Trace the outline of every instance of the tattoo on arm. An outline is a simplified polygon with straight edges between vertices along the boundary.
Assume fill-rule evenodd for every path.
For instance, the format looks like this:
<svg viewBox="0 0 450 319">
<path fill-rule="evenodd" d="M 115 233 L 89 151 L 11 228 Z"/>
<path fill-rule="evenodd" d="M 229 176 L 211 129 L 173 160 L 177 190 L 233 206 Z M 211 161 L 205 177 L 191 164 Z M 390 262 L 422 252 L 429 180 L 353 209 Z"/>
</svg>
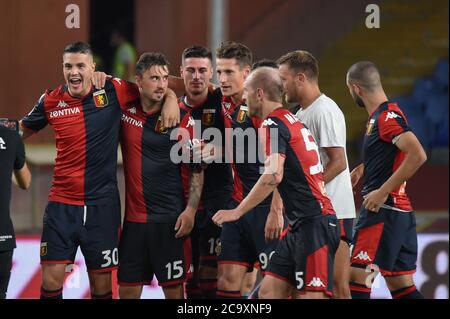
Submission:
<svg viewBox="0 0 450 319">
<path fill-rule="evenodd" d="M 197 208 L 201 197 L 203 185 L 203 172 L 197 173 L 191 172 L 190 184 L 189 197 L 188 202 L 188 206 L 193 208 Z"/>
</svg>

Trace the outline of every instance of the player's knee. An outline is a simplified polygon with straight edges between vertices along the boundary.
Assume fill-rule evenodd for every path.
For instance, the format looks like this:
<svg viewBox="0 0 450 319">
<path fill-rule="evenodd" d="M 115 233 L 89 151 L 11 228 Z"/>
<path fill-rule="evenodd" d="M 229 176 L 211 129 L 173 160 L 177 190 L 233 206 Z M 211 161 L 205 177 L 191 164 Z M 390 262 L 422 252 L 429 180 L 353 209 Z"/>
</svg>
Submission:
<svg viewBox="0 0 450 319">
<path fill-rule="evenodd" d="M 42 287 L 45 289 L 50 291 L 54 291 L 62 288 L 64 283 L 64 275 L 61 276 L 61 274 L 54 272 L 48 271 L 44 271 L 42 275 Z"/>
<path fill-rule="evenodd" d="M 141 293 L 142 288 L 137 286 L 136 287 L 128 286 L 119 286 L 119 295 L 120 299 L 140 299 Z"/>
<path fill-rule="evenodd" d="M 334 282 L 333 294 L 333 298 L 338 299 L 351 299 L 351 295 L 350 291 L 349 284 L 348 282 Z"/>
<path fill-rule="evenodd" d="M 231 274 L 227 272 L 223 272 L 218 276 L 217 285 L 218 289 L 227 291 L 231 291 L 240 290 L 240 283 L 236 277 Z"/>
<path fill-rule="evenodd" d="M 274 297 L 274 292 L 271 286 L 263 283 L 265 282 L 263 282 L 259 290 L 258 297 L 260 299 L 273 299 Z"/>
<path fill-rule="evenodd" d="M 101 295 L 108 292 L 112 290 L 111 283 L 111 274 L 109 271 L 108 273 L 104 273 L 92 274 L 90 276 L 91 289 L 91 293 L 97 295 Z"/>
</svg>

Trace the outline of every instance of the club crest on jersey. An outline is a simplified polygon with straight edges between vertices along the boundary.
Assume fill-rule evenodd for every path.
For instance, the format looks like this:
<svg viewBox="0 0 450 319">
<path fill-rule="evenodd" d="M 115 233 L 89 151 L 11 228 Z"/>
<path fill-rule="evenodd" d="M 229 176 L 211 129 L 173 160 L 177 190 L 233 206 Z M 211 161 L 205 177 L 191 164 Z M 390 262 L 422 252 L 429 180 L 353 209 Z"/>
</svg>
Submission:
<svg viewBox="0 0 450 319">
<path fill-rule="evenodd" d="M 237 116 L 237 122 L 242 123 L 246 120 L 247 115 L 248 111 L 248 107 L 246 106 L 241 106 Z"/>
<path fill-rule="evenodd" d="M 207 126 L 210 126 L 214 124 L 215 120 L 215 114 L 216 110 L 214 109 L 204 109 L 203 112 L 202 119 L 202 123 Z"/>
<path fill-rule="evenodd" d="M 42 257 L 46 255 L 47 253 L 47 242 L 42 242 L 40 246 L 40 256 Z"/>
<path fill-rule="evenodd" d="M 95 105 L 98 108 L 102 108 L 108 105 L 108 100 L 107 95 L 104 89 L 93 93 L 93 97 Z"/>
<path fill-rule="evenodd" d="M 375 123 L 375 119 L 370 119 L 370 120 L 367 126 L 366 134 L 367 136 L 371 135 L 374 123 Z"/>
<path fill-rule="evenodd" d="M 166 134 L 168 131 L 168 129 L 164 127 L 162 121 L 161 116 L 159 116 L 157 121 L 156 124 L 155 128 L 155 132 L 162 134 Z"/>
</svg>

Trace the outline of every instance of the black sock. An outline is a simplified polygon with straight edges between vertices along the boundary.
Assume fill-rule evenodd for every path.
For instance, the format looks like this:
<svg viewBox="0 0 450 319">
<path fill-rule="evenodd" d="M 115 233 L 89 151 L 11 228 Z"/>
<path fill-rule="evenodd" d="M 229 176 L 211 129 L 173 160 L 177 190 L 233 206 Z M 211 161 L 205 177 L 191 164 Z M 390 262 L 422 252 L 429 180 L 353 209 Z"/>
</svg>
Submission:
<svg viewBox="0 0 450 319">
<path fill-rule="evenodd" d="M 217 298 L 222 299 L 242 299 L 241 292 L 239 291 L 233 291 L 217 290 L 217 295 L 216 293 Z"/>
<path fill-rule="evenodd" d="M 370 299 L 371 289 L 372 288 L 369 288 L 365 285 L 354 282 L 350 282 L 350 284 L 349 285 L 352 299 Z"/>
<path fill-rule="evenodd" d="M 41 288 L 40 295 L 40 299 L 63 299 L 63 293 L 62 295 L 63 288 L 62 288 L 55 290 L 47 290 L 42 287 Z"/>
<path fill-rule="evenodd" d="M 104 294 L 99 295 L 97 294 L 93 294 L 91 291 L 91 299 L 111 299 L 113 298 L 112 293 L 112 291 L 110 291 Z"/>
<path fill-rule="evenodd" d="M 402 288 L 391 292 L 393 299 L 424 299 L 424 297 L 417 289 L 415 285 L 410 286 Z"/>
</svg>

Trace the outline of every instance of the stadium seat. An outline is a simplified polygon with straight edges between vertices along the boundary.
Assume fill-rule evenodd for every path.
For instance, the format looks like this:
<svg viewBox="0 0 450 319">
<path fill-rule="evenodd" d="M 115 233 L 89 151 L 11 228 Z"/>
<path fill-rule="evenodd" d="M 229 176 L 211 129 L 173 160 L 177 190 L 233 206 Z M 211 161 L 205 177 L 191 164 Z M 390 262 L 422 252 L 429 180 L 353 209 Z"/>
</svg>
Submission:
<svg viewBox="0 0 450 319">
<path fill-rule="evenodd" d="M 432 125 L 437 125 L 445 119 L 443 118 L 448 118 L 449 110 L 449 98 L 448 94 L 444 95 L 438 95 L 430 97 L 426 102 L 425 109 L 425 115 L 428 121 L 430 121 Z"/>
<path fill-rule="evenodd" d="M 424 148 L 428 148 L 430 145 L 430 128 L 428 125 L 422 118 L 418 117 L 414 117 L 408 120 L 408 122 L 409 126 L 412 130 L 421 143 Z"/>
<path fill-rule="evenodd" d="M 438 88 L 444 93 L 448 93 L 449 85 L 449 63 L 448 59 L 442 59 L 444 60 L 440 60 L 436 66 L 433 76 L 433 80 Z"/>
<path fill-rule="evenodd" d="M 423 112 L 422 111 L 418 103 L 417 103 L 410 97 L 406 96 L 402 96 L 400 97 L 394 98 L 391 100 L 397 103 L 397 104 L 404 113 L 407 119 L 414 117 L 421 116 L 419 115 Z"/>
<path fill-rule="evenodd" d="M 431 78 L 427 77 L 428 78 L 424 78 L 417 80 L 414 86 L 412 97 L 414 100 L 419 106 L 420 107 L 424 107 L 425 102 L 426 102 L 429 97 L 439 93 L 439 90 L 436 86 Z"/>
</svg>

